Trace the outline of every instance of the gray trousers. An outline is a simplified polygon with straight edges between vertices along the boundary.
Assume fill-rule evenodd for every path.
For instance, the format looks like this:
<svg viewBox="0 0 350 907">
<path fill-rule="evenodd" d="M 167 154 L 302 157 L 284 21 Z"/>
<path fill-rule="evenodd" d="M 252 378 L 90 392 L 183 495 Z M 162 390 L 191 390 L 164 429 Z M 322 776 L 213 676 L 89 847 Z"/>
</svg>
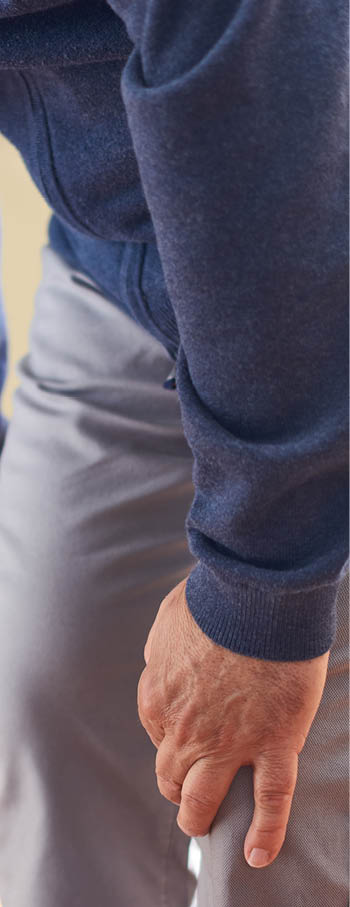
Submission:
<svg viewBox="0 0 350 907">
<path fill-rule="evenodd" d="M 4 907 L 189 907 L 197 881 L 187 866 L 189 840 L 176 825 L 177 808 L 158 793 L 154 768 L 156 752 L 137 716 L 136 689 L 143 666 L 143 646 L 162 599 L 190 570 L 194 562 L 187 545 L 183 524 L 193 496 L 192 455 L 183 434 L 178 394 L 162 387 L 173 363 L 163 346 L 98 292 L 71 279 L 83 280 L 46 245 L 43 249 L 43 278 L 37 292 L 28 353 L 18 363 L 20 383 L 0 464 L 0 896 Z M 348 650 L 348 577 L 344 577 L 338 596 L 338 635 L 331 654 L 323 699 L 299 761 L 299 774 L 285 844 L 275 863 L 262 870 L 251 869 L 243 858 L 243 844 L 253 811 L 252 770 L 248 765 L 240 769 L 207 837 L 198 840 L 203 854 L 198 890 L 198 907 L 347 907 Z"/>
</svg>

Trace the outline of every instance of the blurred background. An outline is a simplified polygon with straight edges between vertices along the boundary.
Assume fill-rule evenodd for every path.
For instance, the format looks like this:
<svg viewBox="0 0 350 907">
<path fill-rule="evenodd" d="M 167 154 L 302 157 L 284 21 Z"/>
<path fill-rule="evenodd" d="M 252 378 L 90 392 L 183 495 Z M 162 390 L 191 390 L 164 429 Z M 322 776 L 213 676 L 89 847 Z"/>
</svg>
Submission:
<svg viewBox="0 0 350 907">
<path fill-rule="evenodd" d="M 0 208 L 2 224 L 2 285 L 8 329 L 9 353 L 9 370 L 2 402 L 2 410 L 7 417 L 11 416 L 13 390 L 17 383 L 15 364 L 26 351 L 28 329 L 32 317 L 34 293 L 40 279 L 41 270 L 40 259 L 40 247 L 46 240 L 46 231 L 50 210 L 34 185 L 17 151 L 0 134 Z"/>
</svg>

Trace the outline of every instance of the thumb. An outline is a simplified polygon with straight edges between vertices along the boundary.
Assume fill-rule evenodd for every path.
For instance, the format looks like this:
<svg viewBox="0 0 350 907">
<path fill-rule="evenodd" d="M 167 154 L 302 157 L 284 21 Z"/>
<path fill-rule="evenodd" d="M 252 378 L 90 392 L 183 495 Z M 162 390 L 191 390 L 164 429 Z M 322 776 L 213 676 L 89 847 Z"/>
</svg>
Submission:
<svg viewBox="0 0 350 907">
<path fill-rule="evenodd" d="M 226 765 L 219 765 L 219 761 L 214 761 L 207 758 L 201 758 L 191 766 L 183 782 L 181 792 L 181 802 L 177 818 L 177 823 L 183 832 L 191 837 L 205 836 L 209 831 L 210 826 L 221 804 L 229 789 L 234 776 L 241 765 L 233 766 L 232 761 Z"/>
<path fill-rule="evenodd" d="M 273 862 L 281 849 L 285 838 L 297 778 L 298 766 L 298 754 L 294 751 L 288 752 L 266 752 L 261 756 L 255 762 L 253 774 L 255 807 L 252 822 L 245 839 L 244 850 L 245 858 L 250 866 L 257 867 L 267 866 Z"/>
</svg>

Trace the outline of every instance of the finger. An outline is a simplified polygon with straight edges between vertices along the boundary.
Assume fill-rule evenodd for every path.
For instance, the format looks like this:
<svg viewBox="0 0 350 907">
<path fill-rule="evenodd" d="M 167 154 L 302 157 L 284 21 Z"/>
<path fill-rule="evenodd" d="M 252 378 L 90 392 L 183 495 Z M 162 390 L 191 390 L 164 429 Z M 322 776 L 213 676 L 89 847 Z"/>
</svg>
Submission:
<svg viewBox="0 0 350 907">
<path fill-rule="evenodd" d="M 181 793 L 182 785 L 188 771 L 192 764 L 188 757 L 182 757 L 180 753 L 175 751 L 175 742 L 168 734 L 163 740 L 159 747 L 156 758 L 155 767 L 159 791 L 165 798 L 174 803 L 180 804 L 181 800 Z"/>
<path fill-rule="evenodd" d="M 261 867 L 268 865 L 273 862 L 281 849 L 286 835 L 287 826 L 297 778 L 298 764 L 298 754 L 294 752 L 287 753 L 283 752 L 267 752 L 256 760 L 253 773 L 255 807 L 252 822 L 245 839 L 244 850 L 245 858 L 250 866 Z"/>
<path fill-rule="evenodd" d="M 177 823 L 184 833 L 192 837 L 204 836 L 209 832 L 210 826 L 222 802 L 228 791 L 240 764 L 235 765 L 231 762 L 223 765 L 216 761 L 203 758 L 194 763 L 188 772 L 183 782 L 181 796 L 181 803 L 177 819 Z"/>
</svg>

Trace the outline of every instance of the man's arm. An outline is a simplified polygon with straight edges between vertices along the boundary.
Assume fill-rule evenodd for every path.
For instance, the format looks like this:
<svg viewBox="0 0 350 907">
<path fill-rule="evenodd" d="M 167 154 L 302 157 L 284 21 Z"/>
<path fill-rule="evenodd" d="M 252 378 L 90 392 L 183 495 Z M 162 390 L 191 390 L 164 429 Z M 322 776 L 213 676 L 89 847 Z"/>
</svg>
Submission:
<svg viewBox="0 0 350 907">
<path fill-rule="evenodd" d="M 146 199 L 151 213 L 165 277 L 180 332 L 177 379 L 184 430 L 194 456 L 195 497 L 187 519 L 188 544 L 198 561 L 187 582 L 186 595 L 193 618 L 211 639 L 238 653 L 267 659 L 290 660 L 313 658 L 327 651 L 334 639 L 336 591 L 347 555 L 347 383 L 345 202 L 346 120 L 344 106 L 346 57 L 344 0 L 287 3 L 268 0 L 206 1 L 200 5 L 160 0 L 108 0 L 124 21 L 135 46 L 122 72 L 121 89 Z"/>
</svg>

